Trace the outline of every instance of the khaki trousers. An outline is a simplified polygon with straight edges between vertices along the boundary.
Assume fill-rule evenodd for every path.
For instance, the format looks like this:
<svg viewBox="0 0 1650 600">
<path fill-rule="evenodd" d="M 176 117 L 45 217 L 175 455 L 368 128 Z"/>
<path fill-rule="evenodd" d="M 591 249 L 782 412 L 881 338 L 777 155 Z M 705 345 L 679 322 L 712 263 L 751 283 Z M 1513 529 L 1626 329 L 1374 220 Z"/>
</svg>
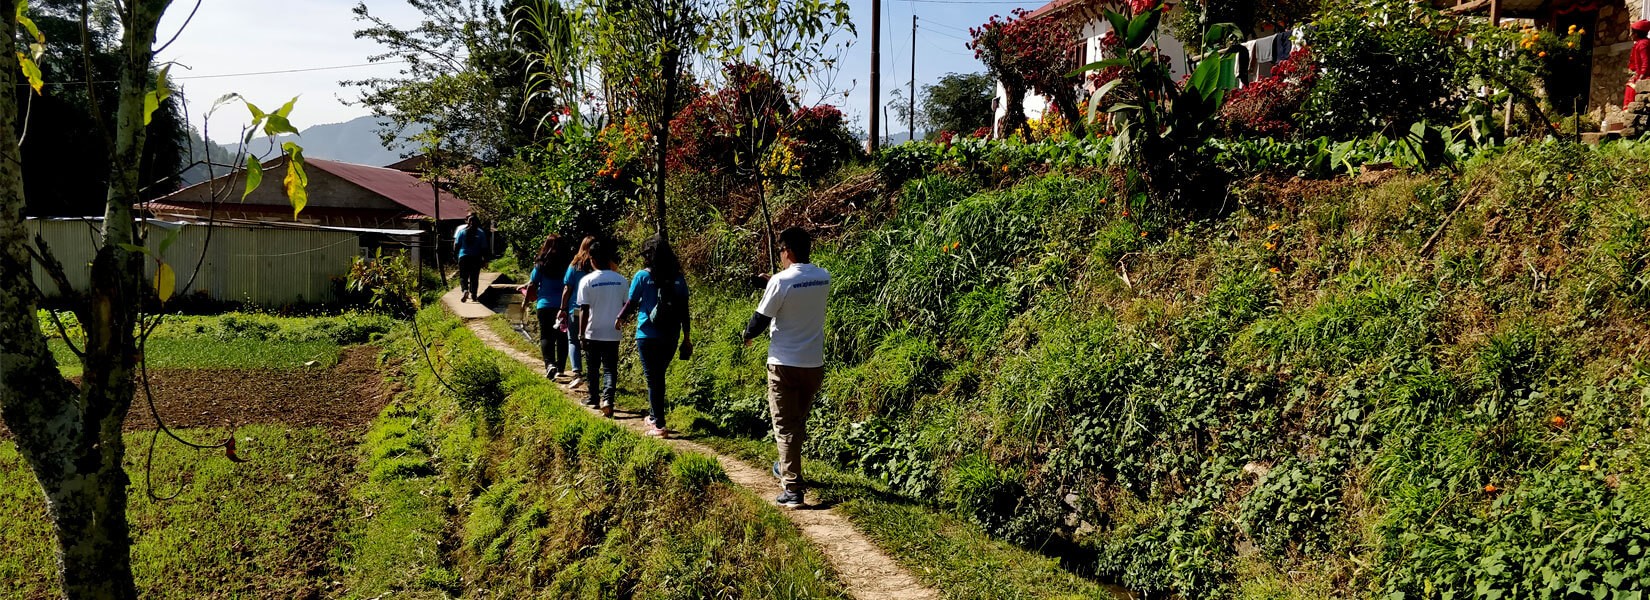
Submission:
<svg viewBox="0 0 1650 600">
<path fill-rule="evenodd" d="M 807 436 L 807 420 L 813 403 L 822 383 L 824 371 L 823 367 L 809 368 L 778 365 L 768 365 L 768 395 L 779 459 L 780 478 L 784 489 L 793 492 L 802 492 L 802 448 Z"/>
</svg>

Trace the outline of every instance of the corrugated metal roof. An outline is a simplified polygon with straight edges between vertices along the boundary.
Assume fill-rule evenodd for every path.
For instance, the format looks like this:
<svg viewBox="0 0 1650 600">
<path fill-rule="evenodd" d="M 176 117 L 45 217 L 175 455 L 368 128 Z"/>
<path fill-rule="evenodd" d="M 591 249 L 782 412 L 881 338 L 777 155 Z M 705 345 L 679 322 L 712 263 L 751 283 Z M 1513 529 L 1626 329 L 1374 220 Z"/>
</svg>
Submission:
<svg viewBox="0 0 1650 600">
<path fill-rule="evenodd" d="M 424 216 L 435 217 L 435 194 L 430 184 L 408 173 L 390 168 L 369 166 L 319 159 L 306 159 L 306 165 L 323 170 L 376 193 Z M 442 220 L 461 220 L 470 210 L 468 203 L 444 191 L 440 191 L 441 213 Z"/>
</svg>

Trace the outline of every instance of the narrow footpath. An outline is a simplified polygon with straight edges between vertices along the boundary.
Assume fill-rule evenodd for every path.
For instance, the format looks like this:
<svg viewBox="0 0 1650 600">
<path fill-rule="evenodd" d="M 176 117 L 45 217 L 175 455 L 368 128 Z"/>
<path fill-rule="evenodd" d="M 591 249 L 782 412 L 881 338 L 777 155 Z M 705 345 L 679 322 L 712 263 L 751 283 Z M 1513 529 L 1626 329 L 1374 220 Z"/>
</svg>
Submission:
<svg viewBox="0 0 1650 600">
<path fill-rule="evenodd" d="M 937 590 L 927 586 L 899 565 L 886 553 L 855 528 L 847 518 L 834 511 L 810 506 L 793 510 L 780 509 L 828 559 L 852 595 L 859 600 L 937 600 L 941 597 Z M 692 452 L 716 458 L 732 482 L 768 501 L 778 493 L 777 483 L 769 473 L 711 448 L 688 440 L 667 439 L 662 441 L 677 451 Z M 535 369 L 543 365 L 540 357 L 521 352 L 500 338 L 482 320 L 496 313 L 481 303 L 461 303 L 458 290 L 443 295 L 443 303 L 449 311 L 465 320 L 469 329 L 487 345 Z M 613 422 L 644 436 L 645 426 L 641 419 L 626 419 Z M 497 278 L 497 274 L 482 274 L 483 288 Z M 585 406 L 568 397 L 569 402 Z M 584 407 L 593 413 L 597 410 Z"/>
</svg>

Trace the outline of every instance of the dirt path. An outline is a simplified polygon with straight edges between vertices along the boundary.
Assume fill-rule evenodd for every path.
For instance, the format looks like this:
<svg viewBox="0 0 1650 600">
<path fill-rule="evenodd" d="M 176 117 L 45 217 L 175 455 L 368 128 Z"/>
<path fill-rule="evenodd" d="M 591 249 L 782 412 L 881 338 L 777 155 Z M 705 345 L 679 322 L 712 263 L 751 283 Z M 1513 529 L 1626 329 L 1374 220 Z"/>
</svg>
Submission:
<svg viewBox="0 0 1650 600">
<path fill-rule="evenodd" d="M 855 528 L 846 517 L 828 509 L 805 508 L 783 511 L 798 527 L 804 535 L 820 549 L 836 570 L 851 594 L 861 600 L 900 600 L 939 599 L 940 595 L 935 589 L 925 586 Z M 663 442 L 680 451 L 698 453 L 716 458 L 733 482 L 766 499 L 776 496 L 779 490 L 771 474 L 733 457 L 721 454 L 709 447 L 688 440 L 670 439 Z M 519 351 L 500 338 L 483 321 L 471 320 L 467 325 L 487 345 L 531 367 L 540 368 L 540 358 Z M 614 423 L 641 434 L 645 430 L 641 419 L 624 419 Z"/>
</svg>

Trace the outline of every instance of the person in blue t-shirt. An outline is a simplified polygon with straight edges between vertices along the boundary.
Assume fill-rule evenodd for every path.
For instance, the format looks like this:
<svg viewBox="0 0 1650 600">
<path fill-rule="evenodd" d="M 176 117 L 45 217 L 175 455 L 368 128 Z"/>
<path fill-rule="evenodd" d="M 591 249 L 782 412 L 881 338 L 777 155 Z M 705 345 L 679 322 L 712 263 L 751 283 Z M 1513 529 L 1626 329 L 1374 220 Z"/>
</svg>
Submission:
<svg viewBox="0 0 1650 600">
<path fill-rule="evenodd" d="M 578 285 L 583 278 L 595 270 L 592 259 L 591 252 L 597 238 L 593 235 L 586 235 L 581 242 L 578 250 L 569 263 L 563 275 L 563 288 L 561 305 L 564 319 L 570 331 L 577 331 L 580 324 L 574 298 Z M 569 354 L 571 365 L 571 374 L 566 377 L 568 385 L 576 390 L 582 382 L 583 349 L 576 342 L 573 336 L 569 336 Z"/>
<path fill-rule="evenodd" d="M 480 302 L 478 287 L 480 271 L 487 259 L 487 255 L 490 250 L 490 243 L 488 233 L 481 225 L 479 217 L 473 213 L 467 216 L 465 224 L 454 230 L 454 246 L 458 261 L 462 293 L 461 302 L 473 300 Z"/>
<path fill-rule="evenodd" d="M 642 253 L 644 268 L 634 275 L 629 290 L 628 299 L 618 320 L 627 320 L 633 315 L 638 315 L 636 343 L 648 389 L 649 415 L 646 421 L 649 435 L 661 438 L 667 437 L 665 418 L 668 411 L 665 386 L 666 369 L 677 352 L 679 339 L 683 359 L 691 355 L 692 345 L 688 301 L 689 291 L 678 260 L 669 246 L 657 235 L 644 242 Z"/>
<path fill-rule="evenodd" d="M 566 361 L 569 346 L 563 307 L 563 276 L 567 259 L 560 236 L 550 233 L 539 249 L 532 270 L 529 274 L 527 288 L 528 294 L 536 298 L 533 308 L 538 320 L 541 352 L 544 363 L 546 377 L 554 380 L 560 377 Z"/>
</svg>

